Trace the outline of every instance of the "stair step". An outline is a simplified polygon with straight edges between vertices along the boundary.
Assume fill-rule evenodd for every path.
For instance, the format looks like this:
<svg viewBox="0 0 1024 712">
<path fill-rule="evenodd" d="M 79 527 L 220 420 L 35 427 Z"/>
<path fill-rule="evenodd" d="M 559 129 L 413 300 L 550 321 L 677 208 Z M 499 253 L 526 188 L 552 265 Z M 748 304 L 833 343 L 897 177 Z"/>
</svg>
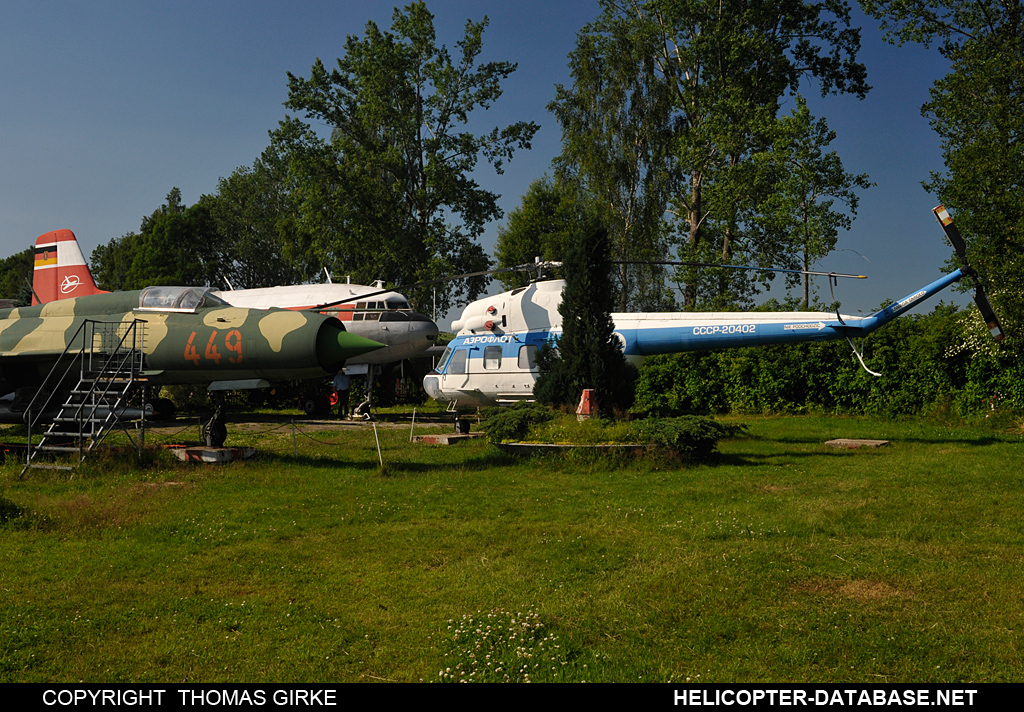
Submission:
<svg viewBox="0 0 1024 712">
<path fill-rule="evenodd" d="M 30 468 L 73 470 L 78 463 L 61 465 L 33 462 L 32 458 L 36 452 L 77 455 L 79 461 L 96 446 L 119 420 L 118 413 L 127 407 L 127 395 L 136 388 L 147 384 L 149 379 L 138 375 L 143 369 L 141 348 L 124 348 L 115 346 L 121 335 L 115 335 L 111 328 L 85 331 L 85 344 L 92 344 L 97 336 L 110 348 L 97 350 L 90 346 L 84 347 L 72 360 L 60 378 L 71 380 L 77 375 L 79 380 L 69 392 L 66 400 L 60 407 L 38 445 L 29 445 L 29 458 L 22 475 Z"/>
</svg>

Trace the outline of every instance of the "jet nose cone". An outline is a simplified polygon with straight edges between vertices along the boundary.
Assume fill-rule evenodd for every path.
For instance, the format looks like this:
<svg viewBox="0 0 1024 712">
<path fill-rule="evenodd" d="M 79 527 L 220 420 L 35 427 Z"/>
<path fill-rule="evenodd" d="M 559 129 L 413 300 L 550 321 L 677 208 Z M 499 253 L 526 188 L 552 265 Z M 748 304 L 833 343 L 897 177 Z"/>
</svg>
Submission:
<svg viewBox="0 0 1024 712">
<path fill-rule="evenodd" d="M 338 335 L 338 343 L 341 349 L 347 353 L 347 358 L 349 358 L 380 349 L 385 347 L 385 344 L 360 336 L 346 332 L 344 332 Z"/>
<path fill-rule="evenodd" d="M 342 368 L 346 360 L 384 347 L 384 344 L 347 332 L 338 324 L 333 324 L 325 322 L 318 335 L 316 344 L 318 361 L 327 372 L 336 372 Z"/>
</svg>

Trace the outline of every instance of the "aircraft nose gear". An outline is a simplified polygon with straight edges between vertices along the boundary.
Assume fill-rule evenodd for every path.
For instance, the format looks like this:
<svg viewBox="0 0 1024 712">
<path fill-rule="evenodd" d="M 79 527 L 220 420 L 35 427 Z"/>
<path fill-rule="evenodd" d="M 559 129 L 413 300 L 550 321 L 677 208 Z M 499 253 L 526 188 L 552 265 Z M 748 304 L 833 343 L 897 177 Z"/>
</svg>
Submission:
<svg viewBox="0 0 1024 712">
<path fill-rule="evenodd" d="M 223 395 L 217 394 L 221 397 L 215 397 L 216 407 L 214 414 L 202 427 L 202 435 L 205 441 L 207 447 L 222 447 L 226 439 L 227 431 L 224 421 L 224 408 Z"/>
</svg>

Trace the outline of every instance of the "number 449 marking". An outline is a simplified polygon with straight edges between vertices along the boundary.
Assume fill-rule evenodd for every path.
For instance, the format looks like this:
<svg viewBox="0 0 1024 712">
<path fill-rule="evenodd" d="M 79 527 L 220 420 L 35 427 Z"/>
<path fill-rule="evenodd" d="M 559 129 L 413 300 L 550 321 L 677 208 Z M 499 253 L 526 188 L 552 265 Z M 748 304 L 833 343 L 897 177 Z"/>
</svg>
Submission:
<svg viewBox="0 0 1024 712">
<path fill-rule="evenodd" d="M 226 359 L 233 364 L 240 364 L 242 360 L 242 340 L 239 330 L 234 329 L 227 332 L 224 339 L 224 347 L 227 352 L 234 354 Z M 216 366 L 220 364 L 222 356 L 217 347 L 217 337 L 220 332 L 213 330 L 206 345 L 204 356 L 206 360 L 212 360 Z M 185 347 L 184 356 L 185 360 L 193 362 L 195 365 L 199 365 L 201 358 L 194 343 L 197 333 L 193 330 Z"/>
</svg>

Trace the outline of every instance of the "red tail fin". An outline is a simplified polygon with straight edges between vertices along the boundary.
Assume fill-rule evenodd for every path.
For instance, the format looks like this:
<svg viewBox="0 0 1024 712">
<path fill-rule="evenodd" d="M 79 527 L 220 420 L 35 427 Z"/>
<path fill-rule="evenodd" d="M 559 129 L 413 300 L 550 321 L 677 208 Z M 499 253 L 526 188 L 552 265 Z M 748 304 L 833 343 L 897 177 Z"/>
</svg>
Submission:
<svg viewBox="0 0 1024 712">
<path fill-rule="evenodd" d="M 36 240 L 33 280 L 33 305 L 68 298 L 107 293 L 97 287 L 73 232 L 67 229 L 54 231 L 40 236 Z"/>
</svg>

